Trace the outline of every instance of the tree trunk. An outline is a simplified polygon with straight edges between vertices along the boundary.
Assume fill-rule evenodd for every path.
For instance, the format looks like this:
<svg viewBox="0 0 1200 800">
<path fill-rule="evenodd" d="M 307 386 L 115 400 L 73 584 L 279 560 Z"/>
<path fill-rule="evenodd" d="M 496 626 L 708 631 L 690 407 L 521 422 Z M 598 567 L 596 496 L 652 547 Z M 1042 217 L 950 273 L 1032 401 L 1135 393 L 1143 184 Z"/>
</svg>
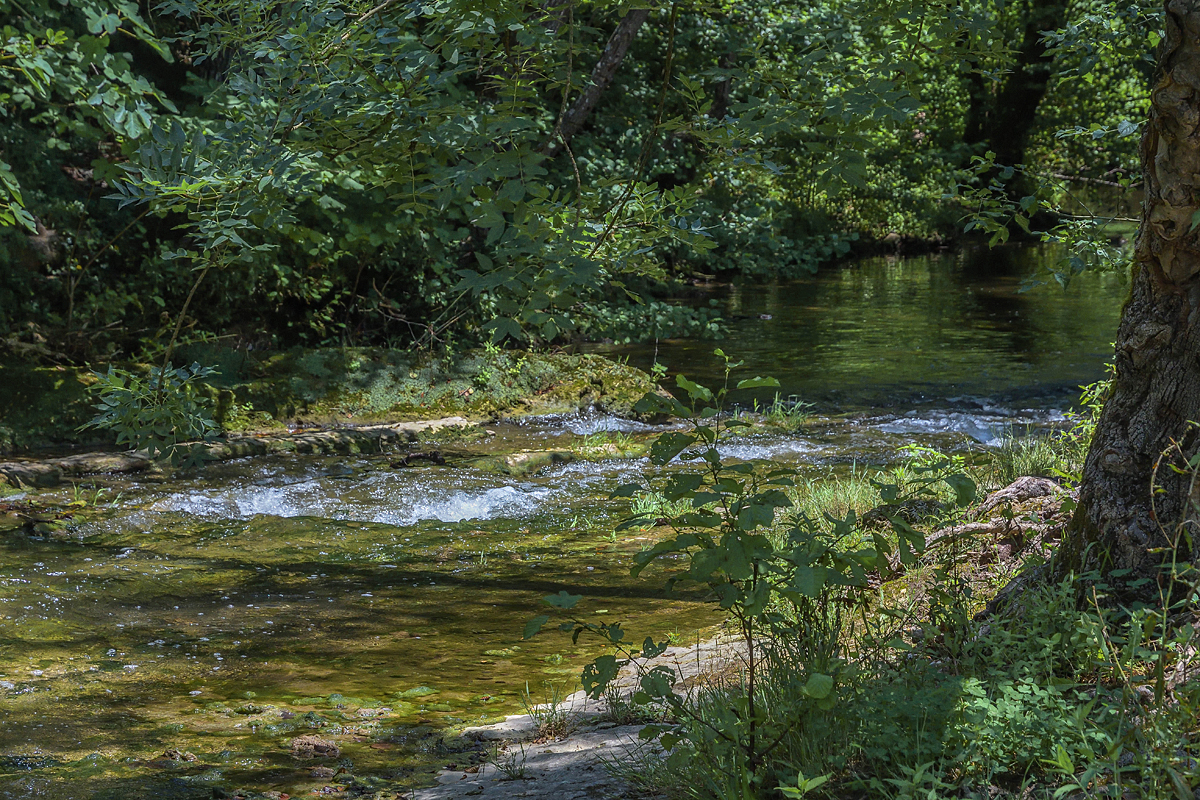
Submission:
<svg viewBox="0 0 1200 800">
<path fill-rule="evenodd" d="M 1200 219 L 1200 0 L 1169 0 L 1165 5 L 1165 35 L 1159 51 L 1159 77 L 1151 96 L 1151 109 L 1141 145 L 1145 195 L 1141 225 L 1135 249 L 1131 294 L 1125 306 L 1117 337 L 1112 395 L 1103 408 L 1085 465 L 1078 508 L 1054 562 L 1054 575 L 1097 569 L 1109 576 L 1115 570 L 1129 570 L 1122 578 L 1129 599 L 1158 600 L 1162 564 L 1173 557 L 1188 562 L 1200 556 L 1197 504 L 1200 494 L 1186 465 L 1200 446 L 1200 330 L 1200 233 L 1192 219 Z"/>
<path fill-rule="evenodd" d="M 1042 40 L 1042 31 L 1060 29 L 1066 22 L 1067 0 L 1034 0 L 1026 20 L 1021 44 L 1015 55 L 1015 62 L 995 93 L 990 92 L 981 75 L 974 72 L 970 78 L 969 92 L 970 100 L 964 134 L 964 142 L 973 145 L 979 144 L 995 153 L 996 163 L 1002 166 L 1013 166 L 1023 163 L 1038 108 L 1048 89 L 1052 75 L 1053 58 Z M 1019 176 L 1011 181 L 1008 195 L 1017 198 L 1029 193 L 1032 182 Z"/>
<path fill-rule="evenodd" d="M 555 157 L 584 125 L 602 94 L 612 80 L 640 28 L 649 15 L 649 8 L 633 8 L 623 17 L 607 43 L 591 74 L 589 83 L 570 107 L 566 110 L 552 139 L 545 144 L 544 151 L 549 158 Z"/>
</svg>

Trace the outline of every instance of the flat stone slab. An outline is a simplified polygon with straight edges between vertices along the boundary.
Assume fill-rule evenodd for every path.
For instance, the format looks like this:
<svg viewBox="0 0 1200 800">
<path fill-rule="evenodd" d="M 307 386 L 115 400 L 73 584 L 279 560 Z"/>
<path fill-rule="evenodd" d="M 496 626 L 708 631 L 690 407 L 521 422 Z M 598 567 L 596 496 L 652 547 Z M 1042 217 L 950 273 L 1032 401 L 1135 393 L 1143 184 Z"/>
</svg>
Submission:
<svg viewBox="0 0 1200 800">
<path fill-rule="evenodd" d="M 577 732 L 563 741 L 540 744 L 509 744 L 505 750 L 497 754 L 496 760 L 508 766 L 508 774 L 490 762 L 470 769 L 478 771 L 447 770 L 438 775 L 438 786 L 415 790 L 414 800 L 448 800 L 471 797 L 490 798 L 529 798 L 549 800 L 578 800 L 622 797 L 631 787 L 609 773 L 603 761 L 627 757 L 651 745 L 638 741 L 639 725 L 616 727 L 600 727 Z"/>
<path fill-rule="evenodd" d="M 471 797 L 515 799 L 578 800 L 597 798 L 619 798 L 629 795 L 632 788 L 611 773 L 605 763 L 657 757 L 662 752 L 655 743 L 639 740 L 640 724 L 619 726 L 607 720 L 610 714 L 607 699 L 591 700 L 581 690 L 567 697 L 559 707 L 569 712 L 578 728 L 559 741 L 537 742 L 537 723 L 528 715 L 511 715 L 498 724 L 463 729 L 462 736 L 497 746 L 490 763 L 440 772 L 437 786 L 416 790 L 414 800 L 447 800 Z M 685 692 L 697 684 L 739 672 L 743 666 L 744 643 L 729 637 L 719 637 L 693 645 L 671 647 L 655 659 L 643 659 L 624 667 L 612 685 L 614 694 L 627 701 L 639 689 L 639 675 L 659 667 L 669 667 L 677 676 L 676 691 Z M 638 797 L 645 797 L 644 790 L 639 790 Z"/>
<path fill-rule="evenodd" d="M 205 445 L 205 456 L 210 460 L 220 461 L 243 457 L 285 453 L 341 455 L 364 453 L 378 453 L 393 445 L 418 441 L 420 434 L 456 427 L 475 427 L 475 423 L 463 417 L 457 416 L 442 419 L 254 436 L 237 436 Z M 142 453 L 86 453 L 60 458 L 0 462 L 0 479 L 16 488 L 41 488 L 55 486 L 71 476 L 105 473 L 134 473 L 154 469 L 154 462 Z"/>
</svg>

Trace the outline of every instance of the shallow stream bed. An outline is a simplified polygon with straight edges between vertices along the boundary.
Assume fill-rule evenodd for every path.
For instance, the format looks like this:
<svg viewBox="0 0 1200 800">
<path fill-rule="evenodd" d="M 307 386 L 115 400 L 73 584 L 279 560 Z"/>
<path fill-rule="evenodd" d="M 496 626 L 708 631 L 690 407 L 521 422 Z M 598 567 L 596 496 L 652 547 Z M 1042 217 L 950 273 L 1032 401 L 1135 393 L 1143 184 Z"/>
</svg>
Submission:
<svg viewBox="0 0 1200 800">
<path fill-rule="evenodd" d="M 451 457 L 448 464 L 398 467 L 387 457 L 273 457 L 211 465 L 202 472 L 128 480 L 103 478 L 41 494 L 40 499 L 80 503 L 90 521 L 59 537 L 31 535 L 27 529 L 0 531 L 0 798 L 210 798 L 241 789 L 303 795 L 353 783 L 364 790 L 402 793 L 454 759 L 440 732 L 518 712 L 526 688 L 535 702 L 574 690 L 582 664 L 600 650 L 550 629 L 528 642 L 520 640 L 525 621 L 542 611 L 539 598 L 563 590 L 583 595 L 581 615 L 623 621 L 636 642 L 648 635 L 693 641 L 721 620 L 698 594 L 665 598 L 654 575 L 630 578 L 631 556 L 651 542 L 654 531 L 613 532 L 630 502 L 608 499 L 613 487 L 652 473 L 645 458 L 559 463 L 529 477 L 505 477 Z M 745 374 L 777 374 L 786 391 L 819 401 L 821 414 L 799 428 L 757 434 L 725 446 L 727 457 L 787 462 L 814 477 L 890 463 L 908 443 L 982 451 L 1010 433 L 1058 425 L 1076 384 L 1099 378 L 1121 295 L 1120 283 L 1095 277 L 1056 295 L 1017 296 L 1015 289 L 1033 262 L 974 277 L 961 260 L 873 263 L 794 287 L 726 297 L 731 309 L 742 309 L 724 349 L 750 361 Z M 476 452 L 586 448 L 589 437 L 610 430 L 644 441 L 659 429 L 593 414 L 498 425 Z M 341 755 L 323 762 L 344 773 L 319 780 L 289 749 L 292 738 L 313 732 L 339 743 Z M 674 369 L 712 376 L 711 343 L 663 343 L 657 356 Z M 925 318 L 887 335 L 902 309 Z M 622 350 L 634 363 L 653 360 L 651 347 Z M 163 757 L 171 749 L 195 755 L 195 761 Z"/>
</svg>

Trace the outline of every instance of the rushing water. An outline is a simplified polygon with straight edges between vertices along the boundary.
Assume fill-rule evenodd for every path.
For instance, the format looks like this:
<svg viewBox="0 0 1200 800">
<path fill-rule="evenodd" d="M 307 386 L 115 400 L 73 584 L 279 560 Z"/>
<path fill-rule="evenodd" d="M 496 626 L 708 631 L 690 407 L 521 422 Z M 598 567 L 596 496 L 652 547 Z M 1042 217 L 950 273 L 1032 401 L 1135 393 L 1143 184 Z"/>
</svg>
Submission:
<svg viewBox="0 0 1200 800">
<path fill-rule="evenodd" d="M 666 599 L 653 579 L 629 578 L 630 557 L 650 541 L 653 531 L 611 533 L 629 503 L 607 498 L 612 487 L 650 473 L 644 458 L 572 463 L 525 478 L 507 478 L 452 458 L 448 466 L 393 467 L 382 457 L 291 457 L 212 465 L 202 473 L 136 480 L 98 479 L 90 489 L 47 492 L 42 498 L 91 503 L 94 520 L 61 540 L 0 528 L 0 798 L 206 798 L 238 787 L 299 793 L 323 787 L 287 750 L 292 737 L 317 730 L 342 744 L 341 766 L 365 786 L 402 789 L 453 758 L 435 732 L 517 711 L 527 684 L 536 701 L 549 681 L 569 691 L 595 645 L 550 630 L 525 643 L 519 632 L 544 595 L 564 589 L 584 595 L 580 612 L 625 621 L 632 635 L 695 637 L 719 618 L 698 596 Z M 885 463 L 907 442 L 982 448 L 1010 430 L 1059 420 L 1077 385 L 1100 377 L 1124 288 L 1115 276 L 1090 276 L 1063 290 L 1016 293 L 1022 277 L 1037 265 L 1034 252 L 866 262 L 793 284 L 728 291 L 723 300 L 734 320 L 723 348 L 748 362 L 743 374 L 774 374 L 791 393 L 817 403 L 823 415 L 801 429 L 727 443 L 726 457 L 774 459 L 818 476 L 850 462 Z M 592 413 L 496 427 L 490 450 L 567 448 L 598 432 L 617 431 L 645 440 L 659 429 Z M 711 342 L 663 342 L 656 355 L 672 368 L 711 380 L 717 377 Z M 611 348 L 648 367 L 655 348 Z M 161 759 L 167 747 L 195 753 L 194 763 Z"/>
</svg>

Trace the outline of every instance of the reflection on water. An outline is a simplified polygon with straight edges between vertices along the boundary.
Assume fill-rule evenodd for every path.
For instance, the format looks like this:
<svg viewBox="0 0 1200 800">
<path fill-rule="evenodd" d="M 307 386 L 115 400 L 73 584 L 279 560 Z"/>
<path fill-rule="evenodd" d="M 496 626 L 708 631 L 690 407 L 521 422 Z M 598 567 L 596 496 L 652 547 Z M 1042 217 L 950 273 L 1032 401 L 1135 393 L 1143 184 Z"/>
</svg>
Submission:
<svg viewBox="0 0 1200 800">
<path fill-rule="evenodd" d="M 1021 294 L 1020 285 L 1055 255 L 1048 248 L 1005 248 L 903 259 L 873 258 L 823 272 L 809 279 L 766 285 L 744 285 L 715 293 L 723 302 L 730 333 L 718 344 L 733 357 L 745 361 L 744 374 L 771 375 L 783 382 L 782 393 L 843 410 L 916 404 L 964 395 L 991 398 L 991 402 L 1053 404 L 1072 399 L 1078 385 L 1102 378 L 1102 365 L 1110 358 L 1120 307 L 1127 291 L 1123 274 L 1086 274 L 1074 280 L 1065 292 L 1055 284 Z M 657 344 L 657 358 L 670 369 L 713 383 L 720 380 L 720 362 L 712 355 L 713 341 L 665 341 Z M 595 350 L 629 357 L 631 364 L 647 369 L 654 360 L 654 344 L 631 346 L 595 346 Z"/>
<path fill-rule="evenodd" d="M 4 532 L 0 546 L 0 798 L 193 798 L 241 787 L 297 793 L 321 787 L 288 752 L 289 737 L 318 730 L 343 744 L 342 766 L 366 786 L 394 790 L 447 759 L 431 732 L 518 710 L 520 690 L 550 679 L 572 686 L 593 645 L 550 632 L 524 643 L 519 632 L 545 595 L 565 590 L 582 595 L 581 613 L 625 621 L 633 637 L 692 634 L 719 618 L 700 596 L 667 601 L 653 581 L 629 577 L 632 556 L 652 542 L 653 531 L 612 532 L 630 504 L 608 497 L 613 487 L 651 474 L 645 458 L 566 464 L 523 479 L 500 476 L 460 463 L 392 469 L 387 458 L 290 457 L 212 465 L 199 475 L 126 483 L 111 513 L 65 541 Z M 733 290 L 726 298 L 732 334 L 720 345 L 747 363 L 742 375 L 776 375 L 790 393 L 846 414 L 819 416 L 795 432 L 779 431 L 725 443 L 724 457 L 784 461 L 815 477 L 845 465 L 884 464 L 911 442 L 951 449 L 989 445 L 1009 431 L 1057 422 L 1076 385 L 1100 377 L 1124 288 L 1115 276 L 1088 276 L 1068 290 L 1015 291 L 1039 257 L 1028 250 L 904 260 L 873 260 L 791 284 Z M 562 448 L 604 431 L 645 438 L 662 429 L 593 413 L 498 425 L 490 446 L 503 451 Z M 663 363 L 712 382 L 719 378 L 710 342 L 664 342 L 658 350 Z M 194 751 L 197 762 L 163 763 L 165 748 Z M 617 349 L 649 367 L 653 347 Z"/>
</svg>

